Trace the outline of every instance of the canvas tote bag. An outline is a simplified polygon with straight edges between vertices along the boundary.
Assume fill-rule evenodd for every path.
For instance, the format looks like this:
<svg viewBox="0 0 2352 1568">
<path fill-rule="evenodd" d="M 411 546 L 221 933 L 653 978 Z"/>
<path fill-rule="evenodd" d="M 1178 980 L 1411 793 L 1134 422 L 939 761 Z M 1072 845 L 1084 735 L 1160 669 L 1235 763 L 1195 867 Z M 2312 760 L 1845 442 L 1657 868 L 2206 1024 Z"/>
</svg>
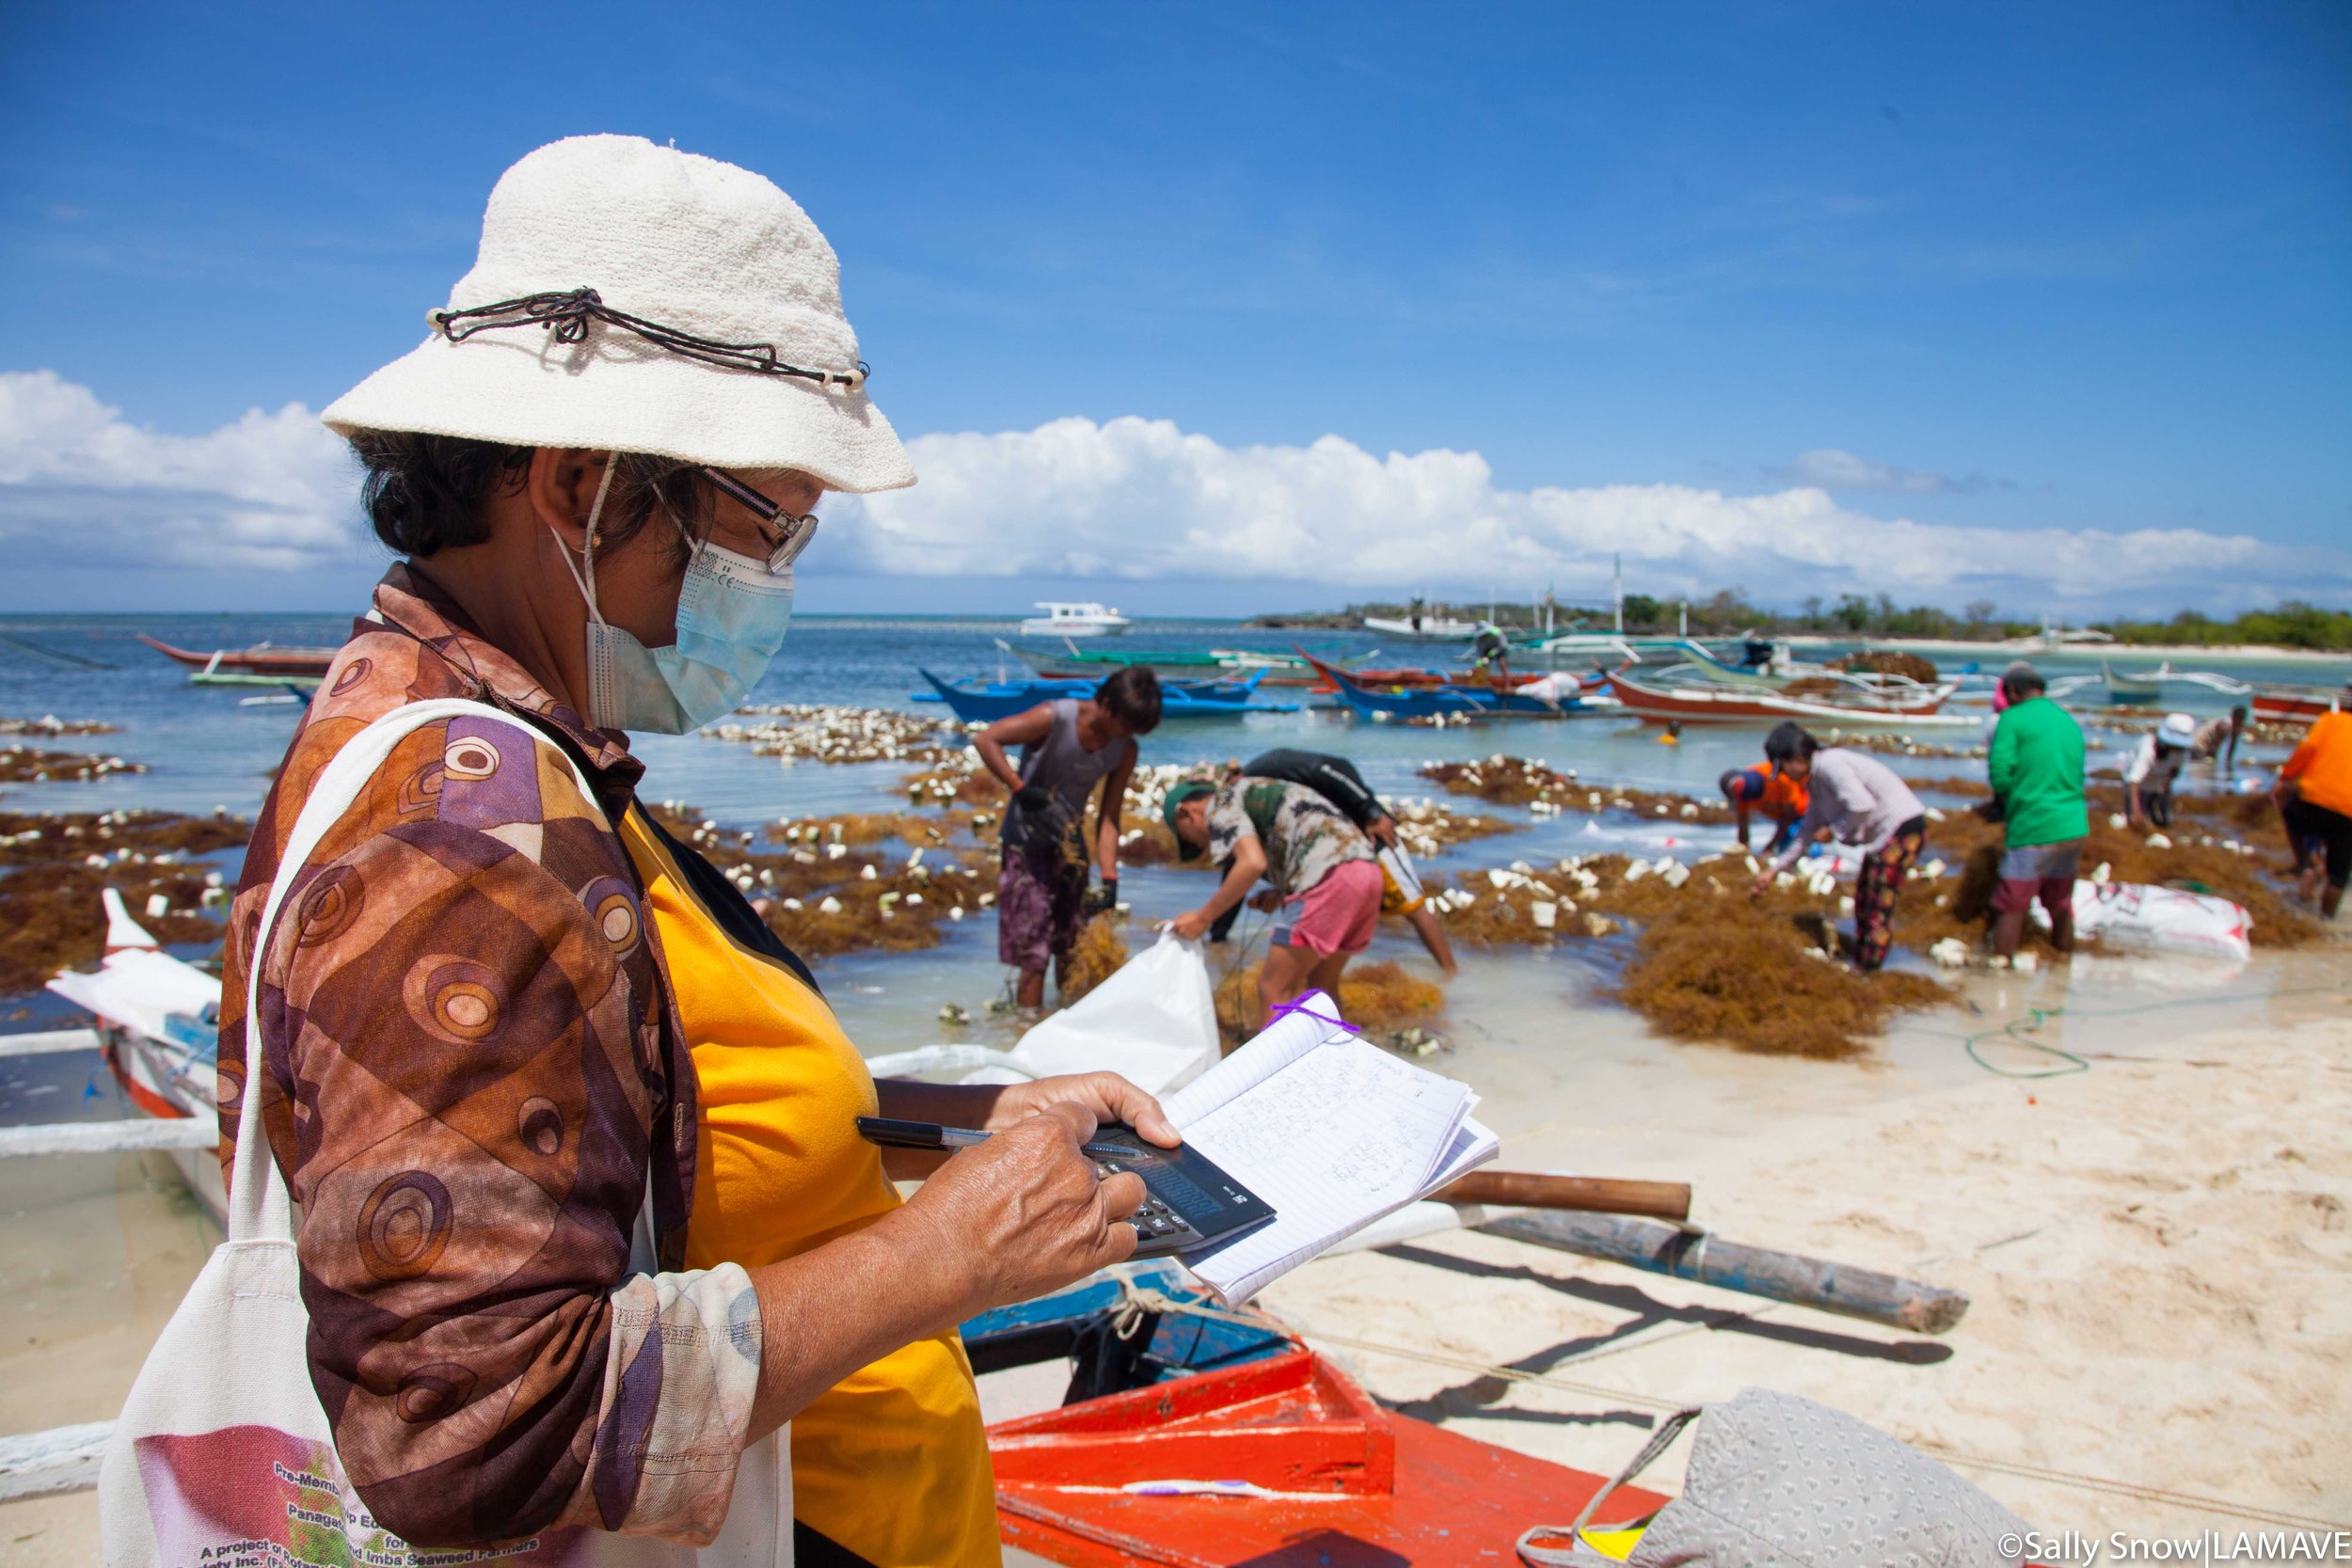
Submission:
<svg viewBox="0 0 2352 1568">
<path fill-rule="evenodd" d="M 143 1364 L 102 1460 L 99 1493 L 103 1557 L 108 1568 L 422 1568 L 447 1564 L 513 1564 L 519 1568 L 790 1568 L 792 1554 L 788 1428 L 781 1428 L 743 1454 L 727 1519 L 717 1541 L 704 1549 L 582 1528 L 558 1528 L 500 1549 L 411 1548 L 374 1522 L 344 1474 L 310 1376 L 291 1198 L 254 1114 L 241 1117 L 225 1242 L 216 1248 Z M 424 724 L 461 716 L 508 724 L 536 746 L 546 742 L 514 718 L 479 703 L 451 699 L 413 703 L 377 720 L 350 740 L 322 771 L 298 817 L 261 916 L 246 1002 L 246 1083 L 259 1085 L 263 1069 L 257 1017 L 259 959 L 292 881 L 399 739 Z M 632 1268 L 651 1268 L 650 1202 L 636 1224 Z M 571 765 L 584 798 L 596 800 L 576 763 Z"/>
</svg>

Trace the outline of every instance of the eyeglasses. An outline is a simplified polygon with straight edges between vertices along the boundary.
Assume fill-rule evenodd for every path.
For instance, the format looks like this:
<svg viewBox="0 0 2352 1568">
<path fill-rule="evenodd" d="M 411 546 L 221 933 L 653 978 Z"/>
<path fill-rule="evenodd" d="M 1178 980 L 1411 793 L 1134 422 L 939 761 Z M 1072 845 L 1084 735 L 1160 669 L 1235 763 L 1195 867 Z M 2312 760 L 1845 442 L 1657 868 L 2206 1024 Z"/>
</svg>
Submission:
<svg viewBox="0 0 2352 1568">
<path fill-rule="evenodd" d="M 707 467 L 700 469 L 702 476 L 722 492 L 737 500 L 759 519 L 761 535 L 768 547 L 766 566 L 771 573 L 780 573 L 788 568 L 812 540 L 820 520 L 814 515 L 792 515 L 768 497 L 720 469 Z"/>
</svg>

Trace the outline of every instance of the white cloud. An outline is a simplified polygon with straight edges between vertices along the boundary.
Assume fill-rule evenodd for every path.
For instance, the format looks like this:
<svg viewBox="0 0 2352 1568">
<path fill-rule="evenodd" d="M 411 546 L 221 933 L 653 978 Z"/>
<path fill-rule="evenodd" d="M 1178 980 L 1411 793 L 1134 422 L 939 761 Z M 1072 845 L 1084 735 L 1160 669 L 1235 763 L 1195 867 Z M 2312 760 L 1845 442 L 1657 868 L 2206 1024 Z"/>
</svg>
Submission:
<svg viewBox="0 0 2352 1568">
<path fill-rule="evenodd" d="M 1974 493 L 1994 488 L 2014 489 L 2013 483 L 1979 475 L 1954 476 L 1936 472 L 1905 468 L 1867 459 L 1838 449 L 1818 449 L 1800 453 L 1789 465 L 1767 471 L 1777 481 L 1795 485 L 1812 485 L 1834 490 L 1890 494 L 1935 494 Z"/>
<path fill-rule="evenodd" d="M 365 543 L 356 501 L 356 468 L 346 445 L 319 424 L 315 413 L 295 403 L 272 413 L 254 408 L 231 423 L 195 437 L 165 435 L 127 422 L 87 388 L 45 371 L 0 373 L 0 546 L 18 565 L 229 568 L 267 571 L 297 569 L 357 558 Z"/>
<path fill-rule="evenodd" d="M 1623 552 L 1629 587 L 1660 596 L 1733 587 L 1768 605 L 1849 591 L 1954 605 L 1981 594 L 2023 610 L 2243 606 L 2285 594 L 2352 598 L 2352 555 L 2192 530 L 1971 529 L 1876 516 L 1842 506 L 1818 483 L 1747 494 L 1666 483 L 1501 489 L 1482 455 L 1441 450 L 1377 456 L 1337 436 L 1304 446 L 1229 447 L 1164 420 L 1071 419 L 1018 433 L 931 435 L 910 442 L 921 482 L 914 490 L 827 499 L 828 528 L 803 567 L 813 574 L 857 572 L 943 578 L 1196 581 L 1218 585 L 1202 601 L 1241 612 L 1265 608 L 1252 584 L 1287 602 L 1303 583 L 1327 588 L 1331 601 L 1373 593 L 1602 596 L 1613 553 Z M 303 405 L 258 411 L 199 436 L 168 436 L 131 424 L 83 387 L 44 372 L 0 373 L 0 559 L 14 567 L 224 568 L 256 574 L 364 567 L 381 559 L 358 515 L 355 463 Z"/>
<path fill-rule="evenodd" d="M 1957 603 L 1985 591 L 2076 605 L 2210 603 L 2217 594 L 2344 593 L 2352 583 L 2352 555 L 2187 530 L 2101 531 L 1957 527 L 1875 516 L 1841 506 L 1818 483 L 1745 495 L 1666 483 L 1505 490 L 1477 452 L 1372 453 L 1336 436 L 1301 447 L 1227 447 L 1163 420 L 1063 419 L 1026 432 L 929 436 L 910 442 L 920 481 L 913 490 L 828 500 L 827 510 L 850 524 L 830 531 L 814 565 L 932 576 L 1312 580 L 1341 591 L 1454 590 L 1531 596 L 1551 584 L 1571 597 L 1605 592 L 1614 551 L 1646 593 L 1705 593 L 1730 585 L 1767 604 L 1849 591 Z M 1256 607 L 1245 592 L 1228 600 L 1237 609 Z"/>
</svg>

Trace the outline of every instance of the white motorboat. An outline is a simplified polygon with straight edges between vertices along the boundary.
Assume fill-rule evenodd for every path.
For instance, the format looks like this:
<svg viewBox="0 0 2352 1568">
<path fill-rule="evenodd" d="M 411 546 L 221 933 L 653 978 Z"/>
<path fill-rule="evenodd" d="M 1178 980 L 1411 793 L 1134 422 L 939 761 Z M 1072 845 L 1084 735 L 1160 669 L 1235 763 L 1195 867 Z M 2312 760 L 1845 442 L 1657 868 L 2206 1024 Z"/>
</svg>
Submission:
<svg viewBox="0 0 2352 1568">
<path fill-rule="evenodd" d="M 1456 618 L 1423 615 L 1406 618 L 1361 617 L 1362 628 L 1389 640 L 1400 641 L 1454 642 L 1466 641 L 1477 634 L 1481 623 Z"/>
<path fill-rule="evenodd" d="M 1132 624 L 1131 619 L 1098 602 L 1038 601 L 1036 607 L 1046 614 L 1024 619 L 1020 626 L 1024 635 L 1070 637 L 1111 635 L 1124 632 Z"/>
</svg>

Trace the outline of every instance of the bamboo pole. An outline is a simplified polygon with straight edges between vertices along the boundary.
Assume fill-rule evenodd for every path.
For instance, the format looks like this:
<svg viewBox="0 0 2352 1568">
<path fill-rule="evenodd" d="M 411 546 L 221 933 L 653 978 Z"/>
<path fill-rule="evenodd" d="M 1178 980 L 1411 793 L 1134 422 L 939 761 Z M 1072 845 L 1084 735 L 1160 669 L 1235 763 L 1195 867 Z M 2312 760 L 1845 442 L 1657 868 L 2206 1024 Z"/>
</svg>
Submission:
<svg viewBox="0 0 2352 1568">
<path fill-rule="evenodd" d="M 1839 1314 L 1916 1333 L 1941 1336 L 1957 1324 L 1970 1305 L 1965 1293 L 1832 1261 L 1729 1243 L 1701 1232 L 1603 1214 L 1566 1212 L 1525 1212 L 1486 1220 L 1478 1229 L 1537 1245 L 1622 1263 L 1638 1269 Z"/>
</svg>

